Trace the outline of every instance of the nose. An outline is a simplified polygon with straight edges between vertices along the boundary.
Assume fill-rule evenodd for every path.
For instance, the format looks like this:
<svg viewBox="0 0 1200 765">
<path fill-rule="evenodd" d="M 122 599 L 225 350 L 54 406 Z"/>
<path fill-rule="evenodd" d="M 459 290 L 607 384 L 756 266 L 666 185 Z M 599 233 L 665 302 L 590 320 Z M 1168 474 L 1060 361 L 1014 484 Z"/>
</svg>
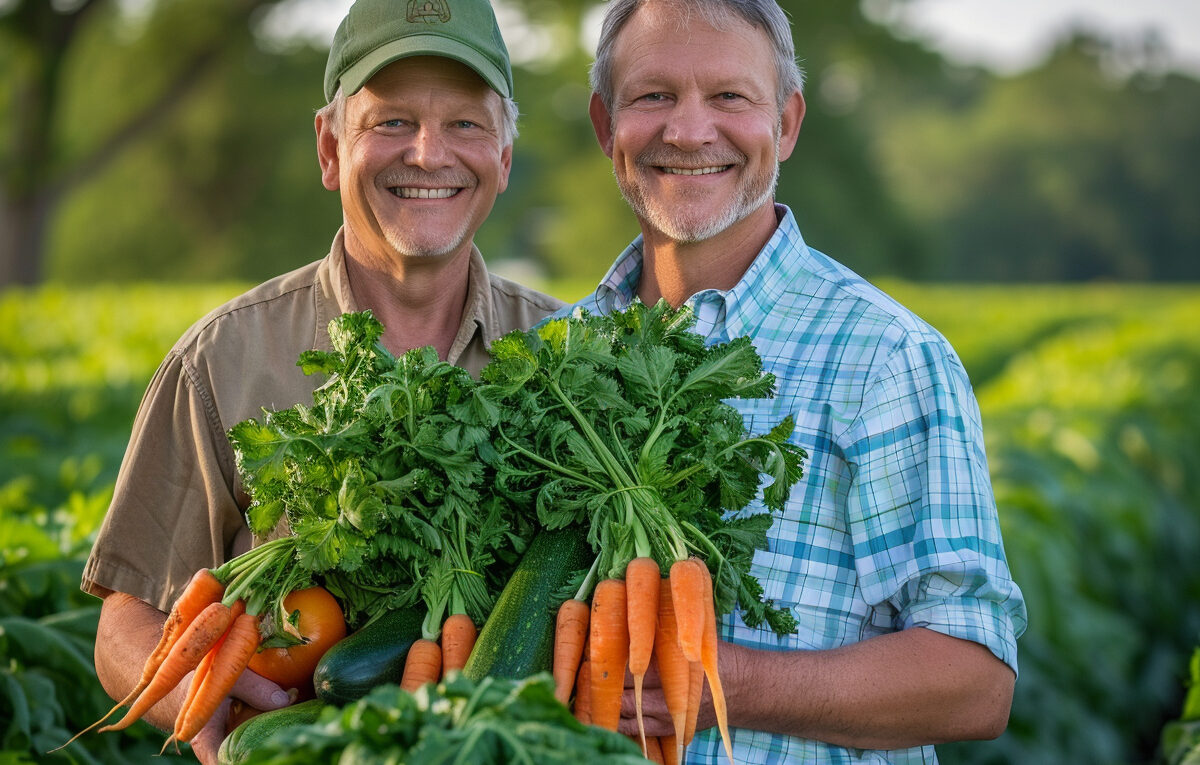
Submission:
<svg viewBox="0 0 1200 765">
<path fill-rule="evenodd" d="M 679 99 L 670 111 L 663 133 L 663 141 L 682 150 L 694 151 L 714 142 L 717 136 L 715 124 L 704 100 L 697 97 Z"/>
<path fill-rule="evenodd" d="M 447 143 L 447 139 L 442 131 L 433 126 L 421 125 L 404 155 L 404 160 L 406 164 L 417 167 L 428 172 L 432 172 L 452 164 L 452 156 Z"/>
</svg>

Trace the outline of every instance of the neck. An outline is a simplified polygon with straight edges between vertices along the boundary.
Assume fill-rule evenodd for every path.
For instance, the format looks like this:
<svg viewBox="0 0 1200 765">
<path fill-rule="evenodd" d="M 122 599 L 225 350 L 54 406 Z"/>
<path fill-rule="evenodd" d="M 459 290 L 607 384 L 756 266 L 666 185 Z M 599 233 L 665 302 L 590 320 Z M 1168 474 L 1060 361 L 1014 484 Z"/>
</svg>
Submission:
<svg viewBox="0 0 1200 765">
<path fill-rule="evenodd" d="M 467 298 L 471 248 L 443 257 L 389 259 L 385 262 L 362 257 L 346 249 L 346 265 L 350 288 L 356 304 L 364 308 L 369 308 L 384 325 L 383 345 L 398 355 L 415 348 L 433 345 L 441 359 L 445 360 L 460 328 Z"/>
<path fill-rule="evenodd" d="M 769 204 L 711 238 L 697 242 L 676 242 L 643 224 L 643 267 L 638 288 L 638 297 L 650 306 L 663 297 L 676 309 L 692 296 L 706 289 L 728 290 L 737 284 L 774 233 L 778 223 L 773 204 Z"/>
</svg>

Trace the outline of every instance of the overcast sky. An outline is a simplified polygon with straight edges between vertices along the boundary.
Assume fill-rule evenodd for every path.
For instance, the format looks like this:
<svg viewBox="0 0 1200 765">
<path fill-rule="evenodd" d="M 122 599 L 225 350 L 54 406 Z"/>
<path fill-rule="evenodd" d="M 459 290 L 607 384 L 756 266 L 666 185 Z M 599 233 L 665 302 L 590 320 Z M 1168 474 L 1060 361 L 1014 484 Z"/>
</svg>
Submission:
<svg viewBox="0 0 1200 765">
<path fill-rule="evenodd" d="M 1200 0 L 912 0 L 905 23 L 922 32 L 950 57 L 960 61 L 989 65 L 1002 71 L 1012 71 L 1033 64 L 1066 29 L 1080 24 L 1118 38 L 1137 38 L 1151 28 L 1165 41 L 1178 67 L 1200 76 Z"/>
</svg>

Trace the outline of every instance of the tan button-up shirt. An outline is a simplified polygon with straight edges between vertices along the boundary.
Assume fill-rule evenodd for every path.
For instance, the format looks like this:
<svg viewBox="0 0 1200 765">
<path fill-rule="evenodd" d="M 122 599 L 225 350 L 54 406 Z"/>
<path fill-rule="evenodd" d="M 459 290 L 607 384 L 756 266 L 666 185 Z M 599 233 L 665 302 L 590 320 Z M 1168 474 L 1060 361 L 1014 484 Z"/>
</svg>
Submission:
<svg viewBox="0 0 1200 765">
<path fill-rule="evenodd" d="M 332 350 L 327 327 L 341 313 L 357 311 L 348 283 L 342 235 L 340 231 L 329 254 L 323 259 L 259 285 L 208 314 L 192 326 L 172 348 L 151 381 L 140 405 L 109 509 L 84 570 L 82 588 L 88 592 L 99 586 L 134 595 L 165 611 L 197 569 L 216 566 L 250 547 L 251 538 L 242 513 L 248 501 L 240 484 L 226 431 L 241 420 L 261 417 L 263 409 L 277 410 L 311 401 L 311 393 L 324 381 L 320 375 L 306 376 L 296 364 L 305 349 Z M 514 329 L 526 329 L 563 305 L 560 301 L 489 273 L 477 249 L 471 255 L 467 299 L 462 324 L 446 359 L 476 375 L 489 360 L 487 349 L 492 341 Z"/>
</svg>

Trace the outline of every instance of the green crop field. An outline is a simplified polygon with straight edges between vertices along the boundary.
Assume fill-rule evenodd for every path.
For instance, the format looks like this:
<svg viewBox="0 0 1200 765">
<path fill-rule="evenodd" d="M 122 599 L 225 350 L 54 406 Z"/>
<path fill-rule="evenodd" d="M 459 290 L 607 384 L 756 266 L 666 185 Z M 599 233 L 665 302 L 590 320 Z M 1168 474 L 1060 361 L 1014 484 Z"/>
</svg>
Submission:
<svg viewBox="0 0 1200 765">
<path fill-rule="evenodd" d="M 1008 732 L 996 741 L 939 747 L 945 763 L 1147 763 L 1159 761 L 1163 725 L 1181 716 L 1189 658 L 1200 636 L 1200 459 L 1200 287 L 1142 286 L 1014 287 L 890 284 L 882 285 L 942 331 L 958 349 L 975 385 L 984 417 L 989 456 L 1011 567 L 1029 602 L 1030 628 L 1020 642 L 1021 673 Z M 123 734 L 93 735 L 53 756 L 44 754 L 100 715 L 109 705 L 91 666 L 98 602 L 78 591 L 79 573 L 104 513 L 138 401 L 159 360 L 188 324 L 243 287 L 231 284 L 190 287 L 152 285 L 74 289 L 52 287 L 0 293 L 0 657 L 0 762 L 144 762 L 161 747 L 163 736 L 142 724 Z M 582 294 L 582 288 L 550 285 L 550 290 L 568 299 Z"/>
</svg>

